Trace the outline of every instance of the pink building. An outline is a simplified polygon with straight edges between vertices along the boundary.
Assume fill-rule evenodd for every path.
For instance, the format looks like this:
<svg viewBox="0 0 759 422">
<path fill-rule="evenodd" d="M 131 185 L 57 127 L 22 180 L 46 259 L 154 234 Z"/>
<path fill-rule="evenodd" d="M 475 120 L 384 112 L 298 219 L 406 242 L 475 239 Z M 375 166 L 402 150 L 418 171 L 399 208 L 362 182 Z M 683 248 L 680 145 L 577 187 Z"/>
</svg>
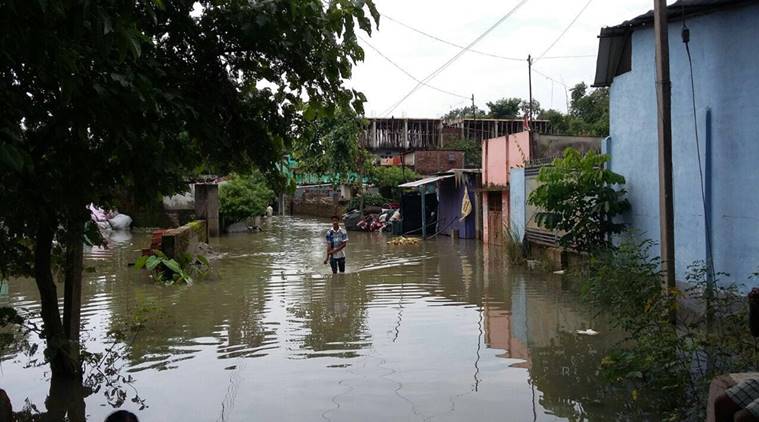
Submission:
<svg viewBox="0 0 759 422">
<path fill-rule="evenodd" d="M 481 191 L 483 242 L 498 245 L 503 244 L 503 238 L 505 230 L 510 224 L 509 169 L 516 167 L 523 167 L 526 161 L 530 161 L 530 144 L 531 132 L 525 131 L 514 134 L 482 141 L 482 187 Z"/>
</svg>

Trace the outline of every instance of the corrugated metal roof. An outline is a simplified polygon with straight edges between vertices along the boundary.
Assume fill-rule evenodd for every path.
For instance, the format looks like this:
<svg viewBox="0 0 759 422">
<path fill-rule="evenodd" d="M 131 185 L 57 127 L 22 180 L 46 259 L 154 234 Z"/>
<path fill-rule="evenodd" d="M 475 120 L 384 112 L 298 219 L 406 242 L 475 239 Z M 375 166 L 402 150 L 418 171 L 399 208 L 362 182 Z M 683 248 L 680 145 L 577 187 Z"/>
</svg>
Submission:
<svg viewBox="0 0 759 422">
<path fill-rule="evenodd" d="M 454 177 L 454 175 L 445 175 L 430 177 L 407 183 L 399 185 L 399 187 L 404 188 L 410 188 L 417 187 L 428 184 L 436 182 L 440 180 Z"/>
<path fill-rule="evenodd" d="M 615 26 L 602 28 L 599 37 L 599 47 L 594 86 L 609 86 L 615 77 L 630 70 L 631 53 L 630 36 L 635 29 L 652 25 L 654 20 L 653 11 L 648 12 Z M 680 0 L 667 7 L 668 20 L 672 22 L 731 8 L 739 7 L 751 4 L 759 4 L 759 0 Z"/>
</svg>

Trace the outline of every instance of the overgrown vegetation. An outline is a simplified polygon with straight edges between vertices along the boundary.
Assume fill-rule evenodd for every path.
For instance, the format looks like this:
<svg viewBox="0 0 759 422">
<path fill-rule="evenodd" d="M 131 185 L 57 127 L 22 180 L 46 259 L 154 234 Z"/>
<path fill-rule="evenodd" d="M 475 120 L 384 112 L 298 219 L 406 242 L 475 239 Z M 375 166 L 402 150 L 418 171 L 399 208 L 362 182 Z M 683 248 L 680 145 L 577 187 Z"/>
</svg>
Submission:
<svg viewBox="0 0 759 422">
<path fill-rule="evenodd" d="M 666 420 L 704 420 L 709 383 L 717 375 L 734 372 L 745 372 L 759 369 L 759 357 L 755 341 L 749 334 L 746 299 L 740 293 L 739 286 L 726 280 L 717 280 L 714 295 L 707 295 L 707 268 L 702 262 L 690 266 L 687 278 L 690 287 L 686 291 L 662 289 L 659 259 L 650 256 L 651 241 L 636 243 L 627 240 L 617 249 L 609 249 L 593 257 L 588 267 L 581 274 L 584 297 L 615 326 L 627 334 L 627 338 L 616 346 L 602 361 L 602 372 L 609 382 L 630 386 L 630 400 L 636 401 L 645 395 L 645 401 L 632 408 L 640 412 L 660 412 Z M 711 308 L 715 322 L 707 324 L 706 312 L 685 312 L 681 308 L 682 300 L 688 300 L 696 310 Z M 636 414 L 633 418 L 652 418 L 651 414 Z M 672 311 L 677 311 L 677 324 L 672 323 Z"/>
<path fill-rule="evenodd" d="M 167 257 L 161 250 L 153 250 L 151 255 L 140 256 L 135 263 L 135 269 L 139 270 L 144 269 L 148 270 L 156 281 L 169 285 L 179 283 L 190 285 L 198 278 L 207 275 L 209 268 L 209 262 L 205 256 L 201 255 L 193 255 L 189 253 L 182 254 L 175 259 Z"/>
<path fill-rule="evenodd" d="M 553 161 L 552 165 L 542 167 L 537 180 L 542 184 L 529 195 L 528 202 L 541 210 L 535 214 L 536 223 L 546 229 L 560 232 L 560 243 L 563 247 L 585 252 L 611 246 L 611 235 L 622 232 L 626 225 L 615 221 L 615 217 L 630 209 L 630 204 L 625 197 L 626 191 L 620 188 L 625 182 L 624 177 L 605 168 L 608 157 L 591 151 L 583 155 L 573 148 L 567 148 L 563 157 Z"/>
<path fill-rule="evenodd" d="M 219 192 L 220 200 L 220 212 L 223 223 L 227 225 L 252 217 L 264 215 L 266 208 L 275 197 L 274 193 L 263 176 L 259 171 L 254 171 L 248 175 L 235 174 L 225 183 L 221 184 Z"/>
<path fill-rule="evenodd" d="M 380 166 L 373 169 L 369 181 L 379 189 L 380 195 L 386 198 L 390 198 L 397 201 L 400 200 L 401 189 L 397 187 L 401 184 L 420 179 L 422 177 L 412 170 L 393 166 Z"/>
<path fill-rule="evenodd" d="M 508 260 L 511 265 L 520 265 L 525 264 L 526 260 L 522 234 L 519 233 L 511 228 L 510 225 L 504 225 L 504 242 L 505 252 Z"/>
</svg>

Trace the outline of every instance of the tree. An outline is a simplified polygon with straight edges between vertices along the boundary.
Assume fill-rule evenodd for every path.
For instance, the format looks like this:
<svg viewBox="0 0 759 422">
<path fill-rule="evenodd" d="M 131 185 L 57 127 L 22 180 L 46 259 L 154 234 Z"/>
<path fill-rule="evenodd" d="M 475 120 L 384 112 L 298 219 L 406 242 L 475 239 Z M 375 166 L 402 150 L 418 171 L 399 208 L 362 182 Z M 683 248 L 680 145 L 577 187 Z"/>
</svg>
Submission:
<svg viewBox="0 0 759 422">
<path fill-rule="evenodd" d="M 571 100 L 568 123 L 569 127 L 568 130 L 572 135 L 595 136 L 607 136 L 609 133 L 609 97 L 607 88 L 598 88 L 588 93 L 588 88 L 586 84 L 582 82 L 575 85 L 571 90 Z"/>
<path fill-rule="evenodd" d="M 400 200 L 400 191 L 398 186 L 404 183 L 420 179 L 420 175 L 409 169 L 404 169 L 400 167 L 376 167 L 372 173 L 370 180 L 379 190 L 382 196 L 396 200 Z"/>
<path fill-rule="evenodd" d="M 522 99 L 514 97 L 509 98 L 503 98 L 493 102 L 485 103 L 489 109 L 488 117 L 496 119 L 511 119 L 519 117 L 520 111 L 520 107 L 523 101 Z"/>
<path fill-rule="evenodd" d="M 366 175 L 372 172 L 372 159 L 370 153 L 359 144 L 359 135 L 367 123 L 353 111 L 348 109 L 339 109 L 332 115 L 325 115 L 304 125 L 304 130 L 295 142 L 293 154 L 298 163 L 298 170 L 323 175 L 329 175 L 333 185 L 356 182 L 351 179 L 351 174 Z"/>
<path fill-rule="evenodd" d="M 529 195 L 528 202 L 542 210 L 535 214 L 536 223 L 543 228 L 562 232 L 559 243 L 564 247 L 584 252 L 611 246 L 610 234 L 619 233 L 625 228 L 624 224 L 615 222 L 615 217 L 629 210 L 631 205 L 625 197 L 626 190 L 614 188 L 625 183 L 624 177 L 605 168 L 608 157 L 591 151 L 583 156 L 574 148 L 567 148 L 564 153 L 564 157 L 554 160 L 552 164 L 541 169 L 537 180 L 542 184 Z"/>
<path fill-rule="evenodd" d="M 274 198 L 274 193 L 268 185 L 262 174 L 258 171 L 254 171 L 247 175 L 235 175 L 226 183 L 221 185 L 219 190 L 220 206 L 220 212 L 225 224 L 231 224 L 245 219 L 251 217 L 263 215 L 267 207 Z"/>
<path fill-rule="evenodd" d="M 449 121 L 461 119 L 482 118 L 487 117 L 487 113 L 483 110 L 478 107 L 474 106 L 475 107 L 469 106 L 468 107 L 456 108 L 452 109 L 447 113 L 442 116 L 442 120 Z"/>
<path fill-rule="evenodd" d="M 372 28 L 371 14 L 376 23 L 380 17 L 371 1 L 332 0 L 325 6 L 318 0 L 276 0 L 261 2 L 195 0 L 122 2 L 118 1 L 56 0 L 39 1 L 9 0 L 0 4 L 0 102 L 4 106 L 0 119 L 0 275 L 20 275 L 33 277 L 39 290 L 47 356 L 54 376 L 80 378 L 79 341 L 83 229 L 90 216 L 84 211 L 87 203 L 112 204 L 116 190 L 125 189 L 143 198 L 180 191 L 186 178 L 204 165 L 221 173 L 256 166 L 268 173 L 280 159 L 300 121 L 305 96 L 326 115 L 337 107 L 362 109 L 363 94 L 345 88 L 343 83 L 351 74 L 352 64 L 364 58 L 355 33 L 355 24 L 368 33 Z M 64 307 L 61 317 L 53 266 L 60 259 L 63 263 Z M 60 258 L 53 247 L 54 239 L 61 247 Z"/>
</svg>

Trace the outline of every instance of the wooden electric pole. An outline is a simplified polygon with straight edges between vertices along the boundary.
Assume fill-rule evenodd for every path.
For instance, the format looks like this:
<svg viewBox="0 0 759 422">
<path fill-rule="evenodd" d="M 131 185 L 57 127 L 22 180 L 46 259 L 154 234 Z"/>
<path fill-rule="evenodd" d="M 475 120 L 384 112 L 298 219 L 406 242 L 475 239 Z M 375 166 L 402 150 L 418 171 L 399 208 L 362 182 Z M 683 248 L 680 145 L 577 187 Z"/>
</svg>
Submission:
<svg viewBox="0 0 759 422">
<path fill-rule="evenodd" d="M 528 81 L 529 93 L 528 114 L 529 112 L 528 120 L 531 124 L 533 117 L 533 107 L 532 84 L 532 60 L 531 55 L 528 55 L 527 61 L 528 63 Z"/>
<path fill-rule="evenodd" d="M 671 120 L 671 88 L 669 58 L 667 6 L 665 0 L 654 0 L 654 25 L 656 49 L 656 86 L 658 110 L 657 114 L 659 154 L 659 203 L 662 271 L 664 288 L 669 292 L 676 287 L 675 271 L 673 196 L 672 171 L 672 143 Z"/>
</svg>

